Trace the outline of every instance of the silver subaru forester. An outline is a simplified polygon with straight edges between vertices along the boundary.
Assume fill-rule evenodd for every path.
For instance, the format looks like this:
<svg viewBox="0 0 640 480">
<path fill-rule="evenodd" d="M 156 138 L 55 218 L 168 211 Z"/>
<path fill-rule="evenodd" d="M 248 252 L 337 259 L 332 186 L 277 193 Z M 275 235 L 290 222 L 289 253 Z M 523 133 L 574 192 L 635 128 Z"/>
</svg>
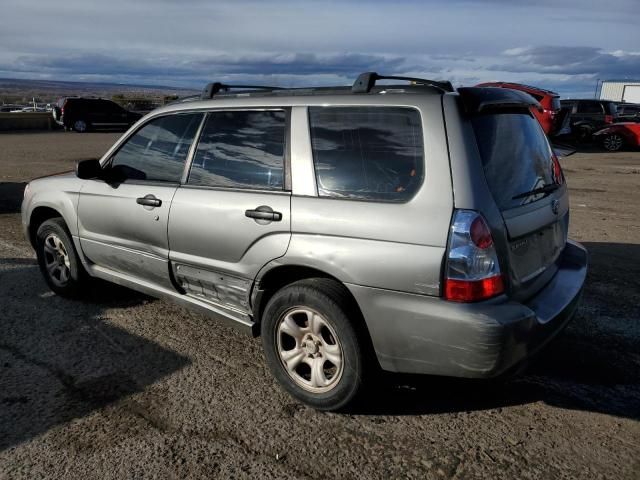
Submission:
<svg viewBox="0 0 640 480">
<path fill-rule="evenodd" d="M 360 75 L 352 87 L 289 89 L 211 84 L 199 96 L 162 107 L 137 122 L 100 160 L 79 161 L 75 172 L 33 180 L 27 187 L 21 212 L 25 233 L 37 253 L 40 268 L 51 290 L 63 296 L 80 298 L 89 277 L 97 277 L 210 314 L 256 336 L 261 334 L 267 363 L 279 383 L 296 399 L 321 410 L 336 410 L 348 405 L 379 370 L 487 379 L 513 371 L 564 327 L 575 312 L 587 271 L 587 253 L 581 245 L 567 240 L 569 213 L 568 192 L 560 164 L 530 109 L 540 106 L 526 93 L 501 88 L 452 88 L 451 83 L 401 77 L 384 77 L 371 72 Z"/>
</svg>

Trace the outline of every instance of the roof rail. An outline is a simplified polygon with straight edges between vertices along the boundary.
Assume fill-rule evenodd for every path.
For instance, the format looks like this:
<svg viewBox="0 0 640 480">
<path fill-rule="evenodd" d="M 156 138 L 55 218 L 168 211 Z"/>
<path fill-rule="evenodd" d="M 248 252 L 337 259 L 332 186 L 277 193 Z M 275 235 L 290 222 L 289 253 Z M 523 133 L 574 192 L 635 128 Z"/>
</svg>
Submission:
<svg viewBox="0 0 640 480">
<path fill-rule="evenodd" d="M 223 84 L 218 82 L 207 84 L 201 95 L 201 99 L 210 99 L 221 91 L 227 91 L 232 89 L 259 90 L 282 90 L 285 88 L 279 87 L 268 86 L 248 85 L 231 85 Z"/>
<path fill-rule="evenodd" d="M 353 93 L 369 93 L 375 84 L 377 80 L 401 80 L 414 82 L 421 85 L 425 85 L 434 87 L 444 92 L 453 92 L 454 90 L 453 85 L 448 81 L 438 81 L 420 78 L 397 76 L 386 76 L 380 75 L 375 72 L 366 72 L 359 75 L 351 88 Z"/>
</svg>

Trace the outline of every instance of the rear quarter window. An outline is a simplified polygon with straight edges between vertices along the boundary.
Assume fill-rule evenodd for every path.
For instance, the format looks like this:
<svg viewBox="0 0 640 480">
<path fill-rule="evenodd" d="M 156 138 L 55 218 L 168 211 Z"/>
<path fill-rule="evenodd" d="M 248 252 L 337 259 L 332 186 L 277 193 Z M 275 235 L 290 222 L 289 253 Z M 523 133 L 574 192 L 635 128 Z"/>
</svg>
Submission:
<svg viewBox="0 0 640 480">
<path fill-rule="evenodd" d="M 600 114 L 604 113 L 602 105 L 598 102 L 579 102 L 578 104 L 577 113 L 594 114 Z"/>
<path fill-rule="evenodd" d="M 423 136 L 420 115 L 416 109 L 403 107 L 309 107 L 309 116 L 314 163 L 319 196 L 359 200 L 391 202 L 405 202 L 414 196 L 422 183 L 424 173 Z"/>
</svg>

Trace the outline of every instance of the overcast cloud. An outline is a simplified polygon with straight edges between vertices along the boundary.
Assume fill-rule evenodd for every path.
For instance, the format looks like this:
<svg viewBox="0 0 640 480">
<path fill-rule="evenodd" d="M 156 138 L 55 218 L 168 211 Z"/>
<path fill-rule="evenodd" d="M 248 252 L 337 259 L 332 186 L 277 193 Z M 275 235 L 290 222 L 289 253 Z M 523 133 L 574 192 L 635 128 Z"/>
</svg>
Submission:
<svg viewBox="0 0 640 480">
<path fill-rule="evenodd" d="M 457 86 L 492 80 L 519 81 L 554 89 L 565 95 L 592 95 L 598 78 L 640 78 L 640 11 L 637 0 L 595 1 L 440 0 L 348 1 L 275 0 L 271 1 L 155 0 L 64 0 L 3 0 L 0 34 L 0 77 L 86 81 L 105 81 L 200 88 L 206 81 L 264 82 L 288 86 L 307 85 L 350 84 L 357 73 L 370 70 L 396 74 L 409 74 L 452 80 Z"/>
</svg>

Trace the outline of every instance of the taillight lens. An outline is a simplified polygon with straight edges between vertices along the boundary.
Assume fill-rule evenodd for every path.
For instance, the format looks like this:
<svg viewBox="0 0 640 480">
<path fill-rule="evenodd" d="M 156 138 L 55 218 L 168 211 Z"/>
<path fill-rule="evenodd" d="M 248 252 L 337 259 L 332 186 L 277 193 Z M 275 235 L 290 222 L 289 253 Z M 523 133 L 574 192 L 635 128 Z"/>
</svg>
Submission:
<svg viewBox="0 0 640 480">
<path fill-rule="evenodd" d="M 469 210 L 456 210 L 453 218 L 447 252 L 447 259 L 444 283 L 444 296 L 446 300 L 461 302 L 473 302 L 487 299 L 504 292 L 504 284 L 495 247 L 490 230 L 482 215 L 477 212 Z"/>
<path fill-rule="evenodd" d="M 609 124 L 613 123 L 613 116 L 611 115 L 605 115 L 604 119 L 605 123 Z"/>
<path fill-rule="evenodd" d="M 558 159 L 556 155 L 552 153 L 552 175 L 554 183 L 561 185 L 564 183 L 564 178 L 562 170 Z"/>
</svg>

